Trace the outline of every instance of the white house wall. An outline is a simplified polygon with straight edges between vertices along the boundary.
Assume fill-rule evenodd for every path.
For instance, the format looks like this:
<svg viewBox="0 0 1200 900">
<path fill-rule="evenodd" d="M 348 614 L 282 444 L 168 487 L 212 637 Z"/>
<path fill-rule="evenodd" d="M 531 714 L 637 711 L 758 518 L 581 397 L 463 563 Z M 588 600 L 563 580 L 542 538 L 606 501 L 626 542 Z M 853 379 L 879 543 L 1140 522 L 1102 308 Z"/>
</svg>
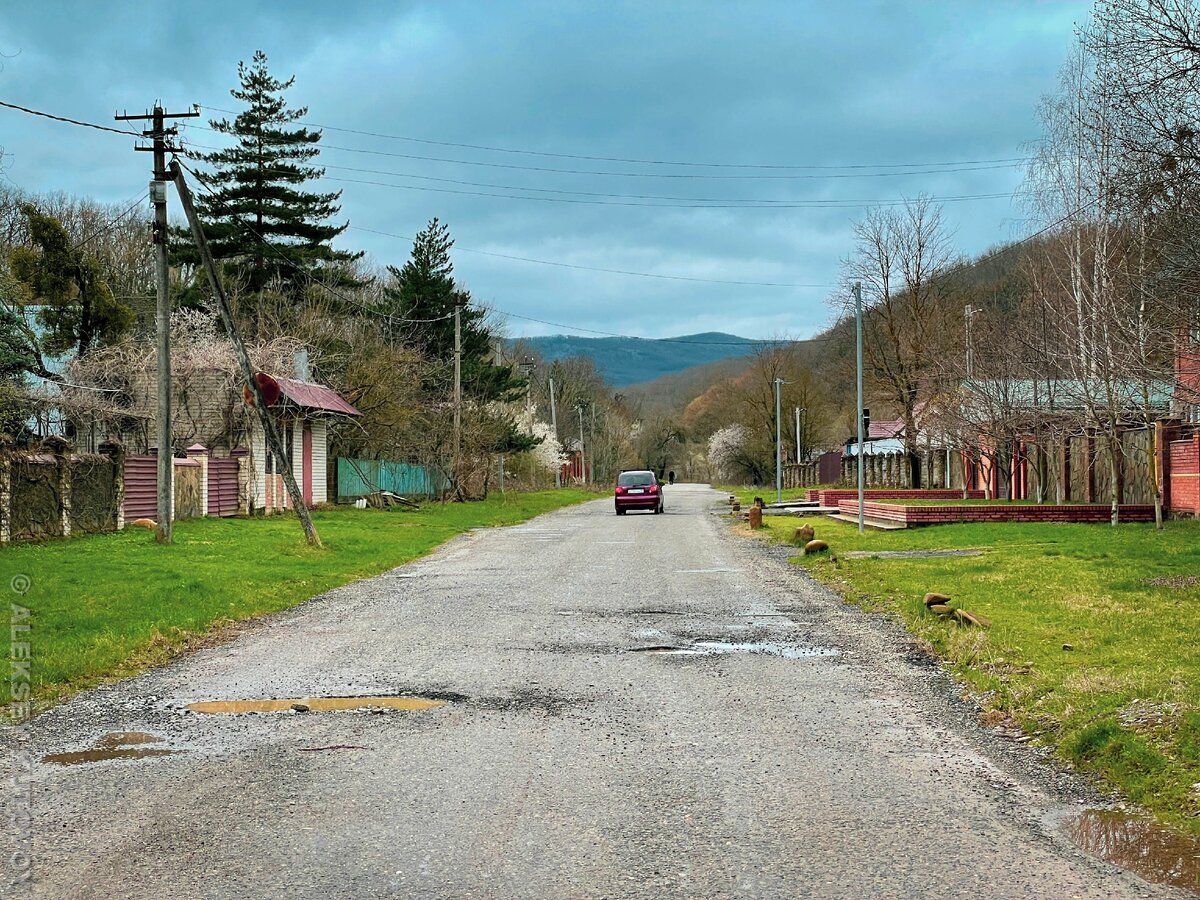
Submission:
<svg viewBox="0 0 1200 900">
<path fill-rule="evenodd" d="M 326 502 L 328 498 L 327 491 L 327 473 L 328 441 L 327 422 L 322 419 L 315 419 L 311 421 L 313 454 L 312 465 L 312 499 L 314 504 Z"/>
</svg>

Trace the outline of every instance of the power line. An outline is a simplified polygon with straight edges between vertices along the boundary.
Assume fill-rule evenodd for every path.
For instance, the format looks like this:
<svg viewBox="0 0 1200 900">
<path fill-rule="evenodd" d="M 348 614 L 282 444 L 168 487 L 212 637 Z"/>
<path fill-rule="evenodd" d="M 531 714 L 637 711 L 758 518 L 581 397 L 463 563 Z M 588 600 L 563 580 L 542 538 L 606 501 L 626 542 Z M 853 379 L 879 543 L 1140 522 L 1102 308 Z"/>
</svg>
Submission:
<svg viewBox="0 0 1200 900">
<path fill-rule="evenodd" d="M 73 249 L 79 249 L 91 241 L 113 229 L 128 217 L 147 197 L 146 193 L 142 192 L 119 214 L 113 219 L 109 221 L 88 236 L 73 244 Z"/>
<path fill-rule="evenodd" d="M 116 134 L 126 137 L 135 132 L 129 131 L 44 112 L 4 101 L 0 101 L 0 106 L 36 116 L 45 118 L 59 122 Z"/>
<path fill-rule="evenodd" d="M 631 276 L 714 284 L 772 287 L 829 287 L 835 285 L 829 284 L 780 283 L 713 279 L 622 270 L 565 263 L 547 260 L 524 257 L 481 250 L 454 245 L 456 250 L 487 256 L 565 268 Z M 410 239 L 406 236 L 363 227 L 350 225 L 350 229 L 403 240 Z"/>
<path fill-rule="evenodd" d="M 812 180 L 898 177 L 914 175 L 985 171 L 1016 168 L 1025 161 L 975 165 L 966 165 L 947 168 L 925 167 L 911 171 L 867 172 L 846 172 L 823 174 L 706 174 L 639 172 L 619 172 L 596 170 L 572 169 L 436 157 L 334 145 L 322 144 L 320 149 L 415 160 L 448 163 L 460 165 L 562 174 L 602 176 L 607 177 L 731 180 Z M 209 127 L 195 125 L 191 127 L 216 133 L 225 133 Z"/>
<path fill-rule="evenodd" d="M 392 324 L 425 324 L 448 320 L 454 316 L 452 312 L 439 317 L 424 319 L 411 319 L 384 312 L 373 308 L 327 285 L 316 282 L 309 271 L 275 250 L 265 237 L 235 213 L 229 212 L 226 204 L 202 183 L 198 174 L 191 168 L 176 158 L 179 166 L 196 178 L 198 189 L 204 192 L 215 202 L 227 210 L 226 214 L 241 228 L 257 238 L 266 249 L 269 256 L 299 272 L 310 285 L 316 285 L 346 303 L 385 320 Z"/>
<path fill-rule="evenodd" d="M 382 133 L 302 121 L 294 123 L 305 127 L 391 140 L 483 151 L 575 160 L 665 166 L 739 169 L 796 170 L 847 170 L 881 168 L 906 168 L 1028 162 L 1032 157 L 1015 157 L 985 160 L 975 160 L 929 163 L 852 164 L 836 165 L 759 164 L 698 162 L 575 154 L 493 146 L 437 140 Z M 239 111 L 206 105 L 206 109 L 238 116 Z"/>
<path fill-rule="evenodd" d="M 650 200 L 675 201 L 680 205 L 668 204 L 672 208 L 691 208 L 693 203 L 698 208 L 782 208 L 854 209 L 875 206 L 889 206 L 902 205 L 908 201 L 901 199 L 873 200 L 722 198 L 635 194 L 541 188 L 536 187 L 475 182 L 458 179 L 321 163 L 319 169 L 371 174 L 509 191 L 527 191 L 541 193 L 621 200 Z M 936 202 L 955 202 L 1011 198 L 1012 192 L 941 196 L 930 198 Z M 333 181 L 387 186 L 408 190 L 435 190 L 411 185 L 399 185 L 372 181 L 340 178 L 322 175 Z M 264 167 L 261 171 L 292 175 L 292 170 Z M 463 191 L 458 193 L 481 196 L 502 197 L 506 195 Z M 190 147 L 207 150 L 222 149 L 207 145 L 191 143 Z M 646 206 L 668 205 L 649 203 L 632 203 L 623 205 Z M 508 199 L 543 199 L 547 198 L 513 196 Z"/>
</svg>

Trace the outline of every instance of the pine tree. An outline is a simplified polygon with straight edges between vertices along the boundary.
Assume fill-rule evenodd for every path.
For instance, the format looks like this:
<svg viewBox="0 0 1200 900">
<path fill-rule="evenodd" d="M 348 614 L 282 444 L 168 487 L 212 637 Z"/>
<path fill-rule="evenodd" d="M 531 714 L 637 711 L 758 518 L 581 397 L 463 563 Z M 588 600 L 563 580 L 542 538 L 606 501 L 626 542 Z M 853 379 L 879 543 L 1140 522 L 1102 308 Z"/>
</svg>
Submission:
<svg viewBox="0 0 1200 900">
<path fill-rule="evenodd" d="M 232 120 L 212 120 L 212 129 L 237 139 L 234 147 L 197 156 L 213 169 L 198 175 L 205 190 L 197 192 L 196 203 L 215 255 L 243 279 L 245 289 L 255 295 L 276 283 L 296 302 L 301 297 L 306 279 L 322 266 L 359 258 L 363 254 L 332 249 L 331 241 L 348 227 L 327 222 L 339 213 L 340 191 L 327 193 L 305 190 L 304 185 L 323 176 L 324 170 L 309 164 L 319 155 L 320 131 L 290 125 L 308 114 L 307 106 L 290 110 L 283 94 L 294 84 L 294 76 L 282 82 L 268 73 L 266 53 L 257 50 L 250 65 L 238 63 L 239 88 L 231 90 L 231 95 L 248 106 Z"/>
<path fill-rule="evenodd" d="M 410 259 L 400 269 L 388 266 L 391 282 L 382 294 L 387 334 L 393 341 L 414 344 L 431 360 L 452 361 L 454 352 L 454 309 L 460 307 L 462 350 L 462 372 L 464 395 L 482 402 L 508 401 L 522 395 L 524 382 L 511 366 L 498 365 L 493 361 L 492 346 L 493 337 L 485 322 L 486 311 L 473 302 L 470 293 L 455 282 L 450 254 L 453 243 L 447 226 L 435 218 L 415 237 Z"/>
</svg>

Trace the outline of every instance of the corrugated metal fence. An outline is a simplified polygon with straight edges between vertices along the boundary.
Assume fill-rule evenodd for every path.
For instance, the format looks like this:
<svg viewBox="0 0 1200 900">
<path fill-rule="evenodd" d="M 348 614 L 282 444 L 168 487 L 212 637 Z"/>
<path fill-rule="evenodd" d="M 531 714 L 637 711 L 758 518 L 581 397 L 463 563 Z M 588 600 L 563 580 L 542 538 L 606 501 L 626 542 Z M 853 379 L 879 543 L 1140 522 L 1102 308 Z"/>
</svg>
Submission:
<svg viewBox="0 0 1200 900">
<path fill-rule="evenodd" d="M 435 496 L 441 491 L 449 488 L 449 480 L 437 475 L 429 468 L 415 464 L 381 460 L 337 458 L 336 462 L 337 476 L 337 494 L 339 499 L 361 497 L 373 492 L 382 490 L 405 496 Z"/>
</svg>

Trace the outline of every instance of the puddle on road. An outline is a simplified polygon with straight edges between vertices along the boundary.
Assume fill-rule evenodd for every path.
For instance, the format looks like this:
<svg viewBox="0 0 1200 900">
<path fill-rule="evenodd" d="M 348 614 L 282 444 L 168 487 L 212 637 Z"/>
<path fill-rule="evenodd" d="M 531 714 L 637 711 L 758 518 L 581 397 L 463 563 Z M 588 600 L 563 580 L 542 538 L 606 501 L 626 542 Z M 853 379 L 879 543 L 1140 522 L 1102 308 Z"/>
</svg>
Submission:
<svg viewBox="0 0 1200 900">
<path fill-rule="evenodd" d="M 425 710 L 445 706 L 448 701 L 444 699 L 434 699 L 410 696 L 359 696 L 353 697 L 284 698 L 278 699 L 203 701 L 189 704 L 186 708 L 194 712 L 210 714 L 223 713 L 227 714 L 281 712 L 295 709 L 299 712 L 312 711 L 316 712 L 366 709 Z"/>
<path fill-rule="evenodd" d="M 163 739 L 145 732 L 110 732 L 97 740 L 93 748 L 86 750 L 49 754 L 41 758 L 42 762 L 59 765 L 76 765 L 118 759 L 139 759 L 158 756 L 172 755 L 179 752 L 171 749 L 142 746 L 141 745 L 161 743 Z"/>
<path fill-rule="evenodd" d="M 1067 821 L 1064 827 L 1067 834 L 1084 851 L 1129 870 L 1150 882 L 1171 885 L 1200 895 L 1200 841 L 1173 832 L 1148 819 L 1131 816 L 1118 810 L 1088 810 Z"/>
<path fill-rule="evenodd" d="M 815 647 L 798 647 L 769 642 L 737 642 L 701 641 L 688 646 L 657 646 L 633 648 L 631 652 L 661 655 L 694 656 L 732 654 L 754 654 L 767 655 L 790 659 L 839 656 L 841 651 L 833 648 Z"/>
</svg>

